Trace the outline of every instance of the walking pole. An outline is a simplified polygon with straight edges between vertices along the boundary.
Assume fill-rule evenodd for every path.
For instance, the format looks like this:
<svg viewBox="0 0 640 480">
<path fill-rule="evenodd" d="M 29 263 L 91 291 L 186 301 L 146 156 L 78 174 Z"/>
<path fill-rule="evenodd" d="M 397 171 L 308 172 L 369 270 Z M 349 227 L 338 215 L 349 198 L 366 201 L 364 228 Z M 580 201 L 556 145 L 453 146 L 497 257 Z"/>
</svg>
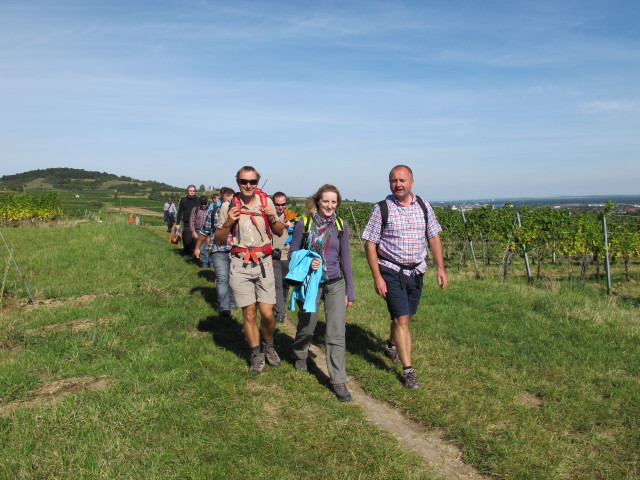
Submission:
<svg viewBox="0 0 640 480">
<path fill-rule="evenodd" d="M 31 293 L 25 280 L 19 268 L 17 263 L 14 258 L 10 249 L 1 231 L 0 233 L 0 237 L 2 237 L 2 239 L 12 261 L 16 269 L 16 270 L 22 281 L 25 289 L 29 295 L 30 301 L 29 303 L 33 304 L 35 303 Z"/>
</svg>

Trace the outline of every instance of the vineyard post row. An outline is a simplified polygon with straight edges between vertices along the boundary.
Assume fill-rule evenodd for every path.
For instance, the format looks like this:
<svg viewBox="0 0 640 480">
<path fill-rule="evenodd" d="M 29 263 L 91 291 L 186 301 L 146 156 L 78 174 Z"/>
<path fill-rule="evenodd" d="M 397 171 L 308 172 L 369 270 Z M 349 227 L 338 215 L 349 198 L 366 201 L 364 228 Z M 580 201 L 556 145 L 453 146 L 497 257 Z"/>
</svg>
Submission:
<svg viewBox="0 0 640 480">
<path fill-rule="evenodd" d="M 521 254 L 524 259 L 528 280 L 532 282 L 534 277 L 529 262 L 529 256 L 532 252 L 538 266 L 538 278 L 540 274 L 539 267 L 545 254 L 550 255 L 554 263 L 558 255 L 580 260 L 582 268 L 582 278 L 586 279 L 586 270 L 589 264 L 604 262 L 607 279 L 607 292 L 611 292 L 610 264 L 612 258 L 620 258 L 624 262 L 626 279 L 630 281 L 629 266 L 631 259 L 640 256 L 640 216 L 611 214 L 614 207 L 610 201 L 601 211 L 589 211 L 557 209 L 548 206 L 535 208 L 523 207 L 518 211 L 508 206 L 496 208 L 489 206 L 468 210 L 435 207 L 436 216 L 443 228 L 441 235 L 449 257 L 453 243 L 462 243 L 460 254 L 459 267 L 467 247 L 471 253 L 477 275 L 480 275 L 473 240 L 480 240 L 484 250 L 488 242 L 498 242 L 503 252 L 502 261 L 503 279 L 507 278 L 508 268 L 514 255 Z M 349 221 L 352 226 L 351 230 L 362 246 L 361 233 L 371 213 L 372 205 L 349 205 L 339 207 L 338 214 Z"/>
<path fill-rule="evenodd" d="M 586 279 L 587 266 L 594 261 L 597 267 L 604 260 L 607 278 L 607 292 L 611 291 L 610 265 L 611 259 L 620 258 L 624 263 L 626 281 L 630 280 L 629 266 L 632 258 L 640 257 L 640 216 L 613 214 L 614 206 L 609 200 L 602 211 L 583 211 L 551 208 L 547 206 L 535 208 L 524 206 L 518 212 L 508 204 L 501 208 L 494 208 L 490 205 L 469 210 L 435 207 L 436 215 L 443 228 L 441 235 L 447 258 L 455 242 L 462 242 L 459 264 L 459 268 L 468 246 L 473 257 L 477 275 L 480 276 L 473 245 L 474 240 L 481 239 L 484 259 L 490 241 L 499 244 L 503 252 L 502 260 L 503 280 L 507 278 L 508 268 L 514 255 L 521 252 L 525 258 L 529 282 L 533 277 L 529 266 L 528 255 L 531 251 L 535 256 L 540 277 L 540 265 L 544 255 L 550 253 L 554 262 L 558 254 L 570 258 L 582 258 L 582 278 Z M 53 221 L 64 217 L 56 191 L 34 194 L 0 193 L 0 217 L 5 227 L 23 221 Z M 353 236 L 357 238 L 364 251 L 361 233 L 369 218 L 373 204 L 349 204 L 342 204 L 337 213 L 349 222 Z M 302 214 L 302 208 L 293 208 Z"/>
</svg>

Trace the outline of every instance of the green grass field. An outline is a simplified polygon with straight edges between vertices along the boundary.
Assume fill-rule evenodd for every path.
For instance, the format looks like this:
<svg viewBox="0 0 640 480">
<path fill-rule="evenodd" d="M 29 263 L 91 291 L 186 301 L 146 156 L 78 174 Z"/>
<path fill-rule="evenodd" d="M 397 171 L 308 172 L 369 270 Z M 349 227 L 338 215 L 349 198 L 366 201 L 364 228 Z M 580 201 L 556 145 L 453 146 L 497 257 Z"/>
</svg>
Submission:
<svg viewBox="0 0 640 480">
<path fill-rule="evenodd" d="M 284 364 L 255 378 L 246 373 L 248 353 L 239 322 L 220 319 L 211 307 L 215 286 L 209 274 L 183 260 L 160 226 L 135 227 L 118 214 L 102 222 L 71 222 L 54 227 L 2 229 L 37 304 L 27 306 L 25 290 L 4 249 L 0 333 L 0 479 L 138 478 L 143 479 L 261 478 L 436 479 L 428 465 L 401 446 L 393 436 L 370 424 L 358 404 L 341 404 L 314 376 L 297 373 L 292 367 L 290 335 L 281 331 L 275 339 Z M 491 277 L 479 280 L 450 268 L 450 287 L 440 292 L 429 275 L 421 306 L 413 324 L 415 364 L 423 389 L 406 392 L 397 381 L 400 370 L 381 355 L 380 346 L 388 334 L 388 316 L 381 300 L 375 296 L 365 258 L 353 247 L 357 302 L 347 315 L 347 372 L 369 395 L 390 404 L 427 429 L 439 429 L 463 451 L 463 459 L 489 477 L 516 479 L 632 479 L 640 477 L 640 316 L 636 302 L 608 297 L 590 283 L 541 282 L 530 287 L 521 277 L 504 284 Z M 317 335 L 323 344 L 321 323 Z"/>
</svg>

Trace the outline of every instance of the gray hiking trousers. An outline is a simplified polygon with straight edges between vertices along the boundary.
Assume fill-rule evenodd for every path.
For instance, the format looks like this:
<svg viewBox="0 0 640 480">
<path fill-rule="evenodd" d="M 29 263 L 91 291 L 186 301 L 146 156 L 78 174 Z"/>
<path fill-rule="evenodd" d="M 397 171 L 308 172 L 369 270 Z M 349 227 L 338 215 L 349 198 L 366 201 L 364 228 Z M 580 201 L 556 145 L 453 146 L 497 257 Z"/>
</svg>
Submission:
<svg viewBox="0 0 640 480">
<path fill-rule="evenodd" d="M 345 334 L 346 308 L 345 301 L 346 293 L 344 279 L 340 278 L 319 284 L 315 313 L 309 313 L 302 311 L 302 303 L 298 301 L 298 324 L 293 346 L 294 355 L 298 359 L 303 360 L 307 358 L 309 349 L 318 320 L 318 312 L 321 302 L 324 302 L 326 325 L 325 343 L 327 366 L 331 383 L 338 384 L 347 382 L 345 353 L 346 347 Z"/>
</svg>

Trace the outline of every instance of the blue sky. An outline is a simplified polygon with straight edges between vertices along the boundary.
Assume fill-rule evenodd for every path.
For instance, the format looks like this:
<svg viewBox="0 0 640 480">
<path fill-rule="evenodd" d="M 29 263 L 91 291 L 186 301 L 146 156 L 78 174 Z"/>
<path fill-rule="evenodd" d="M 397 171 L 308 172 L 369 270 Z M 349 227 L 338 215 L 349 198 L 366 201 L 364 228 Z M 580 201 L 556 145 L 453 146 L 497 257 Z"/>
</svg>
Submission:
<svg viewBox="0 0 640 480">
<path fill-rule="evenodd" d="M 402 162 L 414 168 L 415 191 L 430 200 L 504 197 L 640 193 L 640 1 L 352 1 L 72 0 L 0 0 L 0 176 L 49 167 L 83 168 L 178 185 L 232 185 L 237 168 L 253 164 L 267 180 L 265 191 L 282 190 L 294 196 L 310 196 L 322 183 L 334 183 L 348 199 L 376 201 L 388 193 L 387 174 L 391 167 Z"/>
</svg>

